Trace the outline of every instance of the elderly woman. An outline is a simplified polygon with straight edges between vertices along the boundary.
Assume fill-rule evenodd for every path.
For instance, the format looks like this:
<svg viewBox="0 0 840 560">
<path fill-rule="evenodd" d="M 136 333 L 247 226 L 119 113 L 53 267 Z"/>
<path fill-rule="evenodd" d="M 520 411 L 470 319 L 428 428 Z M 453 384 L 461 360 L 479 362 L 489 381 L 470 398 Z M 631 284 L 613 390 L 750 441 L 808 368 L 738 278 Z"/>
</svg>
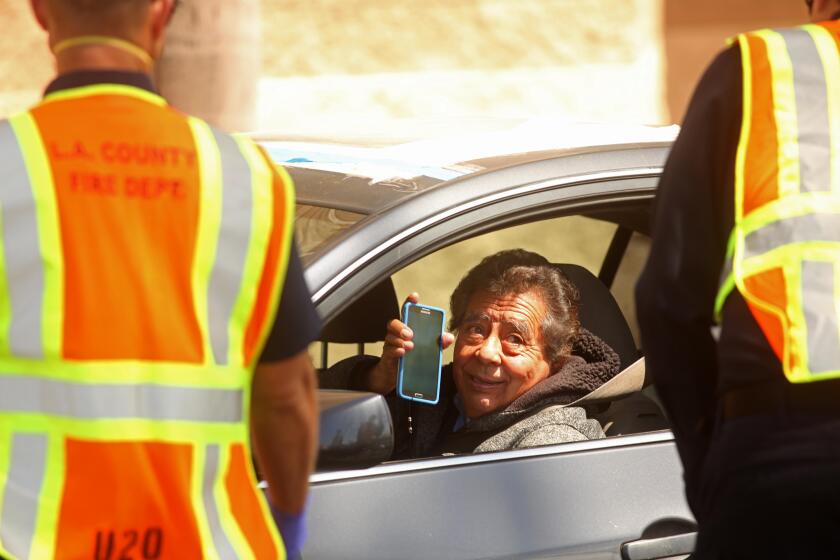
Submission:
<svg viewBox="0 0 840 560">
<path fill-rule="evenodd" d="M 413 348 L 411 330 L 399 320 L 390 321 L 381 358 L 362 356 L 345 360 L 322 373 L 322 386 L 370 390 L 386 395 L 394 419 L 397 441 L 394 458 L 426 456 L 435 454 L 494 451 L 605 437 L 597 420 L 588 419 L 582 407 L 563 407 L 604 383 L 619 371 L 619 358 L 602 340 L 580 327 L 577 314 L 577 291 L 565 276 L 540 255 L 522 250 L 507 250 L 489 256 L 466 274 L 452 294 L 450 327 L 458 337 L 445 332 L 442 343 L 445 348 L 455 342 L 454 361 L 443 369 L 440 402 L 434 406 L 408 402 L 394 395 L 399 358 Z M 413 292 L 408 299 L 417 303 L 420 296 Z"/>
</svg>

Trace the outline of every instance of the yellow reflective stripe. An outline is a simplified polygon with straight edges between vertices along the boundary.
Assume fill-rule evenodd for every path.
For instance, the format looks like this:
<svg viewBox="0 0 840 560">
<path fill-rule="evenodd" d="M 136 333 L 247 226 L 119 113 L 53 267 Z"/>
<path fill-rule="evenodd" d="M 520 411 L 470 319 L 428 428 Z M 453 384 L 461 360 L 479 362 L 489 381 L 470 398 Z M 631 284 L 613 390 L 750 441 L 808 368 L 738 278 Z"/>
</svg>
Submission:
<svg viewBox="0 0 840 560">
<path fill-rule="evenodd" d="M 235 558 L 239 560 L 255 560 L 254 555 L 232 512 L 229 495 L 225 486 L 225 476 L 229 470 L 231 457 L 230 446 L 221 446 L 219 451 L 219 464 L 218 475 L 213 493 L 222 528 L 236 554 Z"/>
<path fill-rule="evenodd" d="M 32 550 L 32 558 L 52 558 L 54 554 L 60 506 L 65 477 L 65 454 L 64 439 L 46 431 L 49 437 L 48 442 L 46 467 L 43 487 L 40 495 L 37 528 Z"/>
<path fill-rule="evenodd" d="M 246 423 L 210 423 L 179 421 L 155 421 L 136 419 L 116 419 L 105 421 L 75 419 L 30 413 L 20 413 L 10 414 L 0 413 L 0 421 L 14 426 L 16 430 L 49 433 L 64 436 L 104 442 L 113 441 L 156 441 L 174 443 L 189 443 L 214 442 L 222 444 L 244 443 L 249 435 Z"/>
<path fill-rule="evenodd" d="M 736 285 L 734 273 L 730 269 L 721 282 L 721 286 L 716 296 L 714 311 L 714 318 L 716 322 L 720 323 L 722 310 L 727 297 Z"/>
<path fill-rule="evenodd" d="M 786 284 L 787 308 L 785 312 L 785 327 L 784 332 L 787 338 L 784 345 L 787 360 L 782 364 L 786 376 L 790 382 L 800 382 L 807 377 L 806 362 L 807 334 L 802 298 L 801 253 L 785 246 L 783 251 L 779 251 L 778 258 L 784 259 L 784 272 Z M 793 366 L 791 369 L 789 355 L 793 354 Z"/>
<path fill-rule="evenodd" d="M 752 121 L 753 74 L 751 52 L 747 36 L 741 34 L 739 41 L 742 60 L 743 81 L 742 88 L 742 123 L 739 142 L 736 154 L 735 177 L 734 187 L 735 191 L 735 205 L 734 228 L 729 240 L 727 252 L 732 254 L 732 271 L 731 276 L 742 294 L 746 292 L 742 283 L 741 260 L 744 237 L 742 224 L 744 211 L 746 155 L 750 140 Z M 716 300 L 716 313 L 720 315 L 725 299 L 732 287 L 725 284 L 719 291 Z"/>
<path fill-rule="evenodd" d="M 233 364 L 244 364 L 244 337 L 248 322 L 253 312 L 267 255 L 273 223 L 273 211 L 275 203 L 273 191 L 273 176 L 267 163 L 252 142 L 237 135 L 234 139 L 251 170 L 252 212 L 251 241 L 249 245 L 244 267 L 241 287 L 231 317 L 230 330 L 229 361 Z M 265 329 L 266 335 L 272 323 L 267 321 Z M 258 347 L 261 348 L 262 339 Z"/>
<path fill-rule="evenodd" d="M 813 38 L 821 60 L 826 79 L 826 94 L 828 105 L 828 112 L 831 135 L 830 151 L 831 171 L 831 190 L 836 194 L 840 193 L 840 57 L 838 57 L 838 46 L 828 30 L 818 25 L 807 25 L 803 27 Z"/>
<path fill-rule="evenodd" d="M 5 262 L 4 244 L 3 237 L 3 208 L 0 204 L 0 356 L 7 356 L 10 354 L 9 341 L 9 334 L 11 322 L 11 315 L 10 298 L 7 281 L 7 274 Z M 2 551 L 2 543 L 0 543 L 0 551 Z"/>
<path fill-rule="evenodd" d="M 208 522 L 206 513 L 207 509 L 204 499 L 204 476 L 206 460 L 206 445 L 195 445 L 193 449 L 193 456 L 191 476 L 191 486 L 190 490 L 191 498 L 191 502 L 195 507 L 194 512 L 204 556 L 205 560 L 219 560 L 219 556 L 216 551 L 213 539 L 213 535 Z"/>
<path fill-rule="evenodd" d="M 783 37 L 777 32 L 770 30 L 763 30 L 753 33 L 765 41 L 772 74 L 772 86 L 774 102 L 774 113 L 777 129 L 778 151 L 778 175 L 779 197 L 784 197 L 799 191 L 800 181 L 799 151 L 797 114 L 793 66 Z"/>
<path fill-rule="evenodd" d="M 166 386 L 173 385 L 210 388 L 235 389 L 249 386 L 251 372 L 246 368 L 238 368 L 227 366 L 206 366 L 199 364 L 187 364 L 172 362 L 150 362 L 117 360 L 111 361 L 82 362 L 51 360 L 30 360 L 15 358 L 0 358 L 0 376 L 13 373 L 27 374 L 48 379 L 90 383 L 134 384 L 139 383 L 152 383 Z"/>
<path fill-rule="evenodd" d="M 63 342 L 64 302 L 64 271 L 57 205 L 51 167 L 47 157 L 46 150 L 33 117 L 28 112 L 11 117 L 9 121 L 19 141 L 28 172 L 36 203 L 40 248 L 44 266 L 44 292 L 42 312 L 42 339 L 45 358 L 61 356 Z"/>
<path fill-rule="evenodd" d="M 735 178 L 735 220 L 736 228 L 742 219 L 745 184 L 746 155 L 751 132 L 752 114 L 752 74 L 751 53 L 747 37 L 742 35 L 739 42 L 741 54 L 743 74 L 742 97 L 743 108 L 742 113 L 742 123 L 736 155 Z"/>
<path fill-rule="evenodd" d="M 119 84 L 96 84 L 63 90 L 51 93 L 44 97 L 42 104 L 50 103 L 58 101 L 98 95 L 118 95 L 131 97 L 151 103 L 158 106 L 166 106 L 167 102 L 160 96 L 144 89 L 132 86 Z"/>
<path fill-rule="evenodd" d="M 207 296 L 216 253 L 222 213 L 222 171 L 221 156 L 210 127 L 199 119 L 190 117 L 189 122 L 195 141 L 198 155 L 201 190 L 196 248 L 192 273 L 193 299 L 203 343 L 204 364 L 210 365 L 214 363 L 208 323 L 208 307 Z"/>
</svg>

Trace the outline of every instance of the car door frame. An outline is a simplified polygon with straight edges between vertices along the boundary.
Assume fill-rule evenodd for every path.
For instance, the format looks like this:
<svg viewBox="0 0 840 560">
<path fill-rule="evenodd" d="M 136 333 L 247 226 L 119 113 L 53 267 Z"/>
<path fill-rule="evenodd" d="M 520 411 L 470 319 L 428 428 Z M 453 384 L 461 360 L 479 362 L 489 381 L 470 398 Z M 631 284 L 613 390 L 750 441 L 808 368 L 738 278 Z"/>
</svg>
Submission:
<svg viewBox="0 0 840 560">
<path fill-rule="evenodd" d="M 328 321 L 348 305 L 373 282 L 391 274 L 425 255 L 458 241 L 518 223 L 594 210 L 601 205 L 645 205 L 650 203 L 667 154 L 668 144 L 653 144 L 582 153 L 569 153 L 519 164 L 507 168 L 478 173 L 444 183 L 399 202 L 360 221 L 357 225 L 327 244 L 320 255 L 306 267 L 306 280 L 313 293 L 313 301 L 324 320 Z"/>
<path fill-rule="evenodd" d="M 683 495 L 681 468 L 671 432 L 666 431 L 505 452 L 387 463 L 369 469 L 319 473 L 312 477 L 311 537 L 305 557 L 419 558 L 555 557 L 615 558 L 621 543 L 639 538 L 650 523 L 669 517 L 692 519 Z M 319 312 L 327 319 L 341 311 L 363 288 L 445 245 L 517 223 L 570 214 L 592 214 L 605 208 L 640 208 L 650 204 L 667 150 L 659 146 L 566 156 L 455 180 L 460 196 L 452 201 L 452 183 L 417 195 L 360 224 L 362 231 L 335 240 L 332 263 L 349 263 L 342 271 L 320 278 L 331 259 L 316 260 L 306 274 L 315 289 Z M 526 477 L 521 494 L 535 493 L 524 512 L 516 500 L 499 495 L 509 478 Z M 475 505 L 454 501 L 434 488 L 449 488 L 457 494 L 462 487 L 490 488 Z M 532 523 L 500 524 L 499 519 L 522 517 L 534 518 Z M 539 496 L 551 495 L 566 508 L 538 501 Z M 496 511 L 481 504 L 484 499 L 497 505 Z"/>
</svg>

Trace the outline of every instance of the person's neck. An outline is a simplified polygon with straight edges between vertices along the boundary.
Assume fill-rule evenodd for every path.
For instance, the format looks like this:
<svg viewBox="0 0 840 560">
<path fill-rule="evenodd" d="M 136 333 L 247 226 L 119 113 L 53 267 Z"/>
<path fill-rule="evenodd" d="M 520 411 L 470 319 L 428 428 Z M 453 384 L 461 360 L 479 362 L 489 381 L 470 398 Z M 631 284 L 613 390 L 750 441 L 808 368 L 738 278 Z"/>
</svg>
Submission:
<svg viewBox="0 0 840 560">
<path fill-rule="evenodd" d="M 152 69 L 150 65 L 152 59 L 144 59 L 123 47 L 104 44 L 79 44 L 55 53 L 56 67 L 57 73 L 61 75 L 77 71 L 106 70 L 151 73 Z"/>
</svg>

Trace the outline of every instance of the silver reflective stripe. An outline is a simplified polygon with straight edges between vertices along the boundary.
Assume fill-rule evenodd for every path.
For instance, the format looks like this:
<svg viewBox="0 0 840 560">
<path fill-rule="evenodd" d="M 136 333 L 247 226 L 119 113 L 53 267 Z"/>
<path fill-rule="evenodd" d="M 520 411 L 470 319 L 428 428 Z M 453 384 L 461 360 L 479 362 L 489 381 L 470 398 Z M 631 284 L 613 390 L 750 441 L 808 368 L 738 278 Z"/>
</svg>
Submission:
<svg viewBox="0 0 840 560">
<path fill-rule="evenodd" d="M 144 384 L 85 384 L 26 376 L 2 375 L 0 379 L 0 412 L 40 413 L 80 419 L 119 419 L 138 418 L 154 420 L 174 420 L 204 422 L 222 422 L 233 423 L 242 421 L 242 391 L 237 389 L 221 389 L 178 387 Z"/>
<path fill-rule="evenodd" d="M 0 209 L 2 213 L 2 236 L 11 311 L 8 342 L 11 354 L 19 357 L 40 358 L 44 355 L 42 339 L 42 317 L 45 274 L 40 248 L 36 207 L 32 188 L 21 150 L 16 137 L 8 121 L 1 121 L 0 126 Z"/>
<path fill-rule="evenodd" d="M 206 449 L 205 466 L 203 477 L 203 499 L 207 520 L 216 550 L 221 560 L 236 560 L 238 557 L 222 527 L 218 508 L 213 491 L 219 468 L 219 445 L 208 445 Z"/>
<path fill-rule="evenodd" d="M 222 192 L 221 219 L 215 261 L 212 269 L 208 290 L 208 316 L 210 343 L 217 364 L 227 364 L 229 343 L 228 328 L 234 306 L 241 288 L 243 271 L 250 241 L 252 214 L 252 185 L 251 170 L 233 137 L 212 130 L 220 151 L 222 168 Z"/>
<path fill-rule="evenodd" d="M 760 255 L 786 244 L 795 243 L 801 243 L 813 241 L 840 242 L 840 216 L 831 213 L 819 214 L 815 213 L 777 220 L 746 235 L 744 259 Z"/>
<path fill-rule="evenodd" d="M 45 477 L 47 446 L 48 441 L 46 435 L 34 434 L 15 434 L 12 438 L 9 468 L 4 488 L 2 510 L 0 510 L 0 536 L 6 549 L 14 556 L 22 559 L 29 558 L 36 527 L 40 492 Z"/>
<path fill-rule="evenodd" d="M 806 326 L 809 371 L 815 374 L 831 371 L 840 371 L 840 335 L 835 298 L 834 266 L 832 262 L 802 261 L 802 284 L 801 288 Z"/>
<path fill-rule="evenodd" d="M 800 29 L 789 29 L 780 31 L 785 40 L 792 64 L 797 116 L 800 169 L 800 192 L 831 191 L 831 137 L 828 107 L 826 78 L 816 45 L 812 37 L 807 31 Z"/>
</svg>

